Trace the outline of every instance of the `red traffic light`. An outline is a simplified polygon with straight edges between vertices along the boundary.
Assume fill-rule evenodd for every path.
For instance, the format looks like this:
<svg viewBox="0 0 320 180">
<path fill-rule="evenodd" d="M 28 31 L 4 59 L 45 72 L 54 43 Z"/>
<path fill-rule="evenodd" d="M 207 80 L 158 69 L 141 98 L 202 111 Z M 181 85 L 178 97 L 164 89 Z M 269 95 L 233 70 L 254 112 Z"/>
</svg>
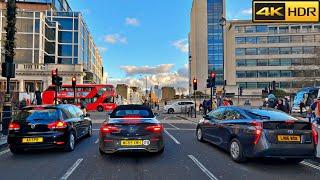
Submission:
<svg viewBox="0 0 320 180">
<path fill-rule="evenodd" d="M 52 70 L 52 76 L 57 76 L 57 70 Z"/>
<path fill-rule="evenodd" d="M 193 80 L 193 83 L 197 83 L 197 79 L 195 77 Z"/>
<path fill-rule="evenodd" d="M 76 77 L 72 77 L 72 82 L 76 82 Z"/>
<path fill-rule="evenodd" d="M 211 73 L 211 78 L 215 78 L 216 77 L 216 73 L 211 72 L 213 73 Z"/>
</svg>

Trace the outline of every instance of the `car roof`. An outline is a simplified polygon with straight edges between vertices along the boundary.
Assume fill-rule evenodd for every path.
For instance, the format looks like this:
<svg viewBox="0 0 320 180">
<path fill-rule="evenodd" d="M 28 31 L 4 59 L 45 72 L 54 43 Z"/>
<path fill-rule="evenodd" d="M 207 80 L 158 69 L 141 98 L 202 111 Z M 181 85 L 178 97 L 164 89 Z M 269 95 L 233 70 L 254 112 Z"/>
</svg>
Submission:
<svg viewBox="0 0 320 180">
<path fill-rule="evenodd" d="M 149 107 L 142 105 L 131 104 L 129 105 L 122 105 L 118 106 L 115 110 L 124 110 L 137 109 L 148 110 L 152 111 L 151 110 Z"/>
<path fill-rule="evenodd" d="M 226 108 L 230 108 L 238 110 L 245 110 L 250 111 L 254 110 L 265 111 L 282 112 L 282 111 L 277 110 L 277 109 L 265 107 L 249 106 L 225 106 Z"/>
<path fill-rule="evenodd" d="M 70 106 L 75 106 L 71 104 L 60 104 L 56 105 L 39 105 L 27 106 L 22 109 L 38 108 L 48 108 L 46 109 L 50 108 L 54 108 L 59 109 L 64 108 Z"/>
</svg>

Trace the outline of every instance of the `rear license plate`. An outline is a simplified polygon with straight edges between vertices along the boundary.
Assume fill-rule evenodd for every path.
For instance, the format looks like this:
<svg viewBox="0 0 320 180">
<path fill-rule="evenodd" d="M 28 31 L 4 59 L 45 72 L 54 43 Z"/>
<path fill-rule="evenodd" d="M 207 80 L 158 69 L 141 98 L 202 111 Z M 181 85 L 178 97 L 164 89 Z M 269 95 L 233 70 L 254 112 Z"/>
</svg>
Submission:
<svg viewBox="0 0 320 180">
<path fill-rule="evenodd" d="M 143 145 L 143 141 L 141 140 L 121 140 L 121 146 L 139 146 Z"/>
<path fill-rule="evenodd" d="M 278 141 L 281 142 L 299 142 L 301 141 L 301 137 L 300 136 L 288 135 L 278 135 Z"/>
<path fill-rule="evenodd" d="M 22 139 L 22 143 L 39 143 L 43 142 L 43 138 L 42 137 L 39 137 L 35 138 L 24 138 Z"/>
</svg>

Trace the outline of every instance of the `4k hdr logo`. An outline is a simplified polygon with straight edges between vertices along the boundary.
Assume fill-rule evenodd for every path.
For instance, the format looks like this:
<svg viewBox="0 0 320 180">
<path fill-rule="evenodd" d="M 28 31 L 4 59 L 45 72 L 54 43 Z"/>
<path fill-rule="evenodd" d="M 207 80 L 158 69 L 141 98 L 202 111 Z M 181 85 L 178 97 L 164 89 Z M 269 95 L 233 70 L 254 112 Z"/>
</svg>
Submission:
<svg viewBox="0 0 320 180">
<path fill-rule="evenodd" d="M 319 22 L 319 4 L 320 6 L 319 0 L 303 0 L 299 1 L 287 0 L 283 1 L 283 0 L 276 1 L 258 0 L 253 0 L 253 22 L 295 22 L 299 23 L 304 22 L 310 23 L 312 22 L 316 23 Z"/>
</svg>

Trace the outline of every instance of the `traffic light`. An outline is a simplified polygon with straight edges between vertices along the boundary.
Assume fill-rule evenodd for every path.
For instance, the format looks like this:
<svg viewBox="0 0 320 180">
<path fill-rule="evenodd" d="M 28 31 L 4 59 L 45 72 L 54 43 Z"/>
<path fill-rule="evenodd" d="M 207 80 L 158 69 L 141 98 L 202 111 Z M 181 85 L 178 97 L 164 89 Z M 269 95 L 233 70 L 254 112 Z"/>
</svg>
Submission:
<svg viewBox="0 0 320 180">
<path fill-rule="evenodd" d="M 59 76 L 57 76 L 57 84 L 59 87 L 63 85 L 62 84 L 63 78 Z"/>
<path fill-rule="evenodd" d="M 11 63 L 9 63 L 5 62 L 1 64 L 2 70 L 2 77 L 11 78 L 15 78 L 15 64 Z"/>
<path fill-rule="evenodd" d="M 216 73 L 212 72 L 207 80 L 207 88 L 211 88 L 216 86 Z"/>
<path fill-rule="evenodd" d="M 52 70 L 52 85 L 57 85 L 57 79 L 58 73 L 58 69 L 54 70 Z"/>
<path fill-rule="evenodd" d="M 197 89 L 197 79 L 195 77 L 193 80 L 193 90 L 196 91 Z"/>
<path fill-rule="evenodd" d="M 76 86 L 76 77 L 72 77 L 72 87 L 75 88 Z"/>
<path fill-rule="evenodd" d="M 243 87 L 239 87 L 239 95 L 242 96 L 243 96 Z"/>
</svg>

